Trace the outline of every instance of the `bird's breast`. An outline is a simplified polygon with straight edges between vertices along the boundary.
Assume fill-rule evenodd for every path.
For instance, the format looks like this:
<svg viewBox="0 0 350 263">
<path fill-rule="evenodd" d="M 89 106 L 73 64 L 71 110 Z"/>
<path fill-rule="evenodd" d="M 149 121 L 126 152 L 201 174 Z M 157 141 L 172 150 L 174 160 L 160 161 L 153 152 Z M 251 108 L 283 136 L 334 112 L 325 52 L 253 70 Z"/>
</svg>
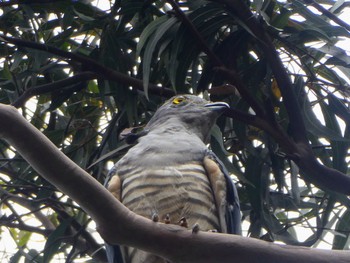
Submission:
<svg viewBox="0 0 350 263">
<path fill-rule="evenodd" d="M 134 212 L 145 217 L 150 218 L 157 216 L 161 222 L 169 221 L 173 224 L 178 224 L 184 217 L 190 228 L 197 223 L 202 230 L 219 229 L 219 223 L 213 195 L 208 178 L 201 162 L 192 162 L 184 164 L 178 164 L 173 166 L 159 167 L 156 166 L 143 169 L 135 167 L 133 170 L 121 170 L 117 172 L 122 181 L 121 202 Z"/>
</svg>

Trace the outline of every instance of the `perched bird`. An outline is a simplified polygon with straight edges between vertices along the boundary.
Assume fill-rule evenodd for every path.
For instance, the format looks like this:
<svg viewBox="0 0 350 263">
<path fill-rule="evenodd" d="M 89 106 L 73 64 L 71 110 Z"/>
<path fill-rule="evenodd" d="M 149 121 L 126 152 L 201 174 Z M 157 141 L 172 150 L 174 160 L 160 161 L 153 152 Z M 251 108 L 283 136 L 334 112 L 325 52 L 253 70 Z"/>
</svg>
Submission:
<svg viewBox="0 0 350 263">
<path fill-rule="evenodd" d="M 115 165 L 111 170 L 108 177 L 107 187 L 111 193 L 132 211 L 156 222 L 175 224 L 191 229 L 194 235 L 199 231 L 207 231 L 240 234 L 240 215 L 238 195 L 235 187 L 226 170 L 214 153 L 209 150 L 206 145 L 210 138 L 210 132 L 218 116 L 229 106 L 221 101 L 212 103 L 193 95 L 174 96 L 158 109 L 137 139 L 136 143 Z M 152 263 L 167 262 L 163 259 L 132 247 L 119 248 L 106 245 L 109 262 Z"/>
</svg>

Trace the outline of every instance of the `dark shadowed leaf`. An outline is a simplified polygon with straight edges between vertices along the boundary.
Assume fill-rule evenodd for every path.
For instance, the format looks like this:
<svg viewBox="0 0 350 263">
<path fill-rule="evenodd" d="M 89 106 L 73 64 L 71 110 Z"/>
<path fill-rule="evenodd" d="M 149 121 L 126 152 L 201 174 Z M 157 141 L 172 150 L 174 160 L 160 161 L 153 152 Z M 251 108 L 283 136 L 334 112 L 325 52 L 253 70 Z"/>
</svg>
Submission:
<svg viewBox="0 0 350 263">
<path fill-rule="evenodd" d="M 56 253 L 58 252 L 61 245 L 63 241 L 65 236 L 67 235 L 67 231 L 71 222 L 68 220 L 63 220 L 60 225 L 49 235 L 45 244 L 43 260 L 43 262 L 49 262 Z"/>
</svg>

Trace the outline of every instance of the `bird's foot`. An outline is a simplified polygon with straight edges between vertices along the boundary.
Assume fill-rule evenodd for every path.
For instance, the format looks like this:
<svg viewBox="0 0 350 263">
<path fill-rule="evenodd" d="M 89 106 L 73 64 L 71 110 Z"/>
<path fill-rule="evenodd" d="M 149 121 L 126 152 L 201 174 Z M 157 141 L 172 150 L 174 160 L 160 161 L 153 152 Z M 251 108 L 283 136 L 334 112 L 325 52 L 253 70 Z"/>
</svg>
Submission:
<svg viewBox="0 0 350 263">
<path fill-rule="evenodd" d="M 195 223 L 192 227 L 192 233 L 194 233 L 194 234 L 199 232 L 200 228 L 198 223 Z"/>
<path fill-rule="evenodd" d="M 168 213 L 165 217 L 164 222 L 166 224 L 170 224 L 170 216 Z"/>
<path fill-rule="evenodd" d="M 188 223 L 185 217 L 183 217 L 179 220 L 178 224 L 182 227 L 188 228 Z"/>
<path fill-rule="evenodd" d="M 152 221 L 155 222 L 159 222 L 159 215 L 157 213 L 153 213 L 152 217 Z"/>
</svg>

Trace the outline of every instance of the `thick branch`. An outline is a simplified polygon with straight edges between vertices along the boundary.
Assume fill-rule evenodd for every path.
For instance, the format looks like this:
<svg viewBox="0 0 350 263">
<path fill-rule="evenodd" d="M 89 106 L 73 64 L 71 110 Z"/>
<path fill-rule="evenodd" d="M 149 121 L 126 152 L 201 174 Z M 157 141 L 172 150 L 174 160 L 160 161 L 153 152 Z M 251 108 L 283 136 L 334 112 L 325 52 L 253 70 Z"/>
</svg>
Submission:
<svg viewBox="0 0 350 263">
<path fill-rule="evenodd" d="M 280 262 L 289 262 L 302 261 L 311 263 L 322 262 L 349 262 L 349 253 L 341 251 L 329 251 L 278 245 L 254 239 L 246 238 L 240 236 L 201 232 L 195 234 L 178 226 L 156 223 L 132 213 L 119 202 L 102 186 L 93 178 L 64 155 L 41 133 L 32 126 L 11 106 L 0 105 L 0 137 L 5 139 L 16 148 L 29 163 L 45 178 L 77 202 L 95 220 L 102 235 L 108 242 L 114 244 L 118 243 L 133 246 L 162 256 L 173 262 L 232 262 L 232 258 L 239 262 L 274 262 L 277 257 Z"/>
<path fill-rule="evenodd" d="M 287 152 L 299 166 L 305 179 L 319 187 L 348 195 L 350 195 L 350 177 L 340 172 L 328 167 L 326 167 L 319 163 L 313 153 L 307 137 L 305 126 L 297 98 L 294 92 L 293 85 L 274 46 L 270 37 L 251 11 L 243 1 L 239 0 L 217 0 L 226 5 L 238 18 L 242 20 L 258 40 L 261 46 L 277 81 L 283 97 L 283 102 L 289 117 L 290 132 L 294 141 L 290 140 L 286 134 L 279 125 L 275 125 L 259 122 L 265 126 L 265 130 L 272 135 L 281 146 L 288 146 L 291 148 L 283 147 Z M 275 131 L 270 128 L 275 128 Z"/>
<path fill-rule="evenodd" d="M 278 123 L 276 125 L 272 125 L 267 121 L 257 116 L 245 113 L 234 109 L 230 109 L 225 112 L 224 115 L 250 125 L 254 126 L 263 130 L 266 132 L 276 140 L 286 154 L 298 165 L 305 180 L 312 183 L 320 188 L 348 195 L 350 195 L 350 176 L 349 176 L 334 169 L 323 165 L 318 161 L 312 151 L 311 147 L 302 143 L 296 143 L 292 140 L 290 138 Z"/>
<path fill-rule="evenodd" d="M 347 175 L 339 171 L 321 164 L 316 158 L 313 153 L 309 146 L 305 146 L 304 144 L 297 144 L 296 146 L 298 150 L 295 154 L 294 160 L 299 167 L 303 176 L 305 180 L 310 182 L 321 188 L 348 195 L 350 195 L 350 176 Z"/>
</svg>

